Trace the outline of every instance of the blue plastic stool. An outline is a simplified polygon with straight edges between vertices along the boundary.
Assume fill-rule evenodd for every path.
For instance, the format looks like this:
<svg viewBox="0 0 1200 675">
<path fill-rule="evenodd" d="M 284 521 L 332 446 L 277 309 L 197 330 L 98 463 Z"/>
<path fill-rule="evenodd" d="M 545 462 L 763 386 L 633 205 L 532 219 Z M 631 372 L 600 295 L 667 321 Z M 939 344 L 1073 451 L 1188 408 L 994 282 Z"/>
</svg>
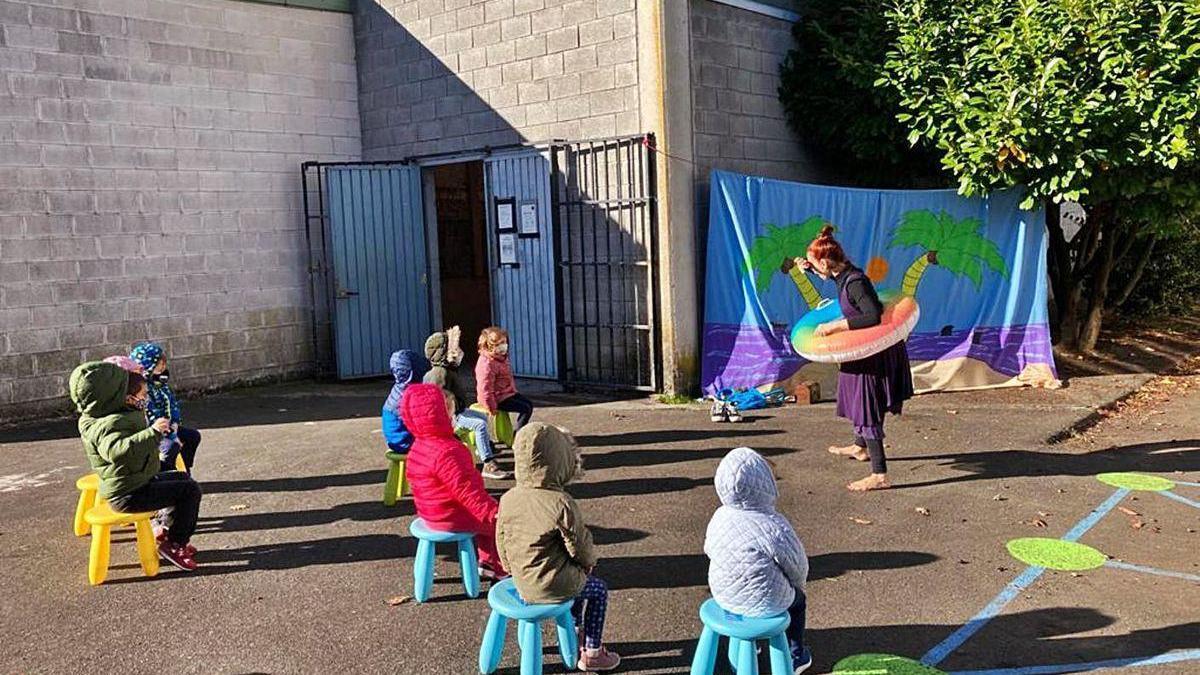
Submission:
<svg viewBox="0 0 1200 675">
<path fill-rule="evenodd" d="M 558 604 L 527 604 L 522 600 L 510 577 L 491 586 L 488 595 L 488 602 L 492 609 L 486 627 L 481 645 L 479 661 L 480 672 L 484 675 L 489 675 L 497 669 L 502 656 L 509 619 L 518 621 L 518 642 L 521 653 L 520 675 L 540 675 L 543 671 L 541 621 L 554 620 L 557 627 L 559 650 L 567 670 L 573 670 L 577 667 L 578 647 L 574 619 L 570 611 L 575 601 L 571 600 Z"/>
<path fill-rule="evenodd" d="M 791 656 L 785 632 L 790 623 L 790 616 L 785 612 L 768 618 L 751 618 L 727 612 L 711 598 L 702 603 L 699 614 L 704 626 L 690 671 L 691 675 L 713 675 L 721 636 L 729 638 L 728 659 L 738 675 L 759 675 L 755 643 L 759 640 L 768 640 L 772 675 L 791 675 L 793 671 Z"/>
<path fill-rule="evenodd" d="M 419 540 L 414 565 L 414 597 L 419 602 L 425 602 L 430 597 L 434 575 L 435 548 L 437 543 L 457 542 L 464 589 L 469 598 L 478 598 L 480 585 L 477 556 L 473 540 L 475 535 L 467 533 L 446 532 L 431 530 L 421 518 L 415 518 L 410 525 L 410 533 Z"/>
</svg>

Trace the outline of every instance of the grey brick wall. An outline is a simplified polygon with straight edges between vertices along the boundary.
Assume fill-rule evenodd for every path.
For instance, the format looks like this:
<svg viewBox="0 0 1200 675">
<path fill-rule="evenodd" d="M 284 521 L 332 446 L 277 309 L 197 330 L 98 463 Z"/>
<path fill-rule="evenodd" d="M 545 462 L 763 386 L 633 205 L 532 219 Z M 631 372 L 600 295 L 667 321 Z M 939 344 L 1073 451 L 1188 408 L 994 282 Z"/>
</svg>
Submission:
<svg viewBox="0 0 1200 675">
<path fill-rule="evenodd" d="M 308 159 L 360 159 L 361 152 L 351 16 L 219 0 L 74 0 L 69 2 L 0 1 L 0 421 L 62 407 L 66 375 L 79 361 L 126 351 L 132 342 L 151 338 L 166 343 L 174 377 L 188 389 L 308 371 L 313 363 L 299 164 Z"/>
<path fill-rule="evenodd" d="M 634 0 L 369 0 L 356 4 L 355 19 L 364 155 L 369 159 L 393 158 L 522 142 L 632 134 L 642 131 L 639 121 L 636 6 Z"/>
<path fill-rule="evenodd" d="M 789 22 L 705 0 L 691 0 L 691 58 L 698 215 L 707 224 L 709 172 L 714 168 L 789 180 L 817 180 L 819 176 L 806 157 L 794 134 L 787 126 L 777 91 L 780 81 L 778 67 L 793 44 Z"/>
</svg>

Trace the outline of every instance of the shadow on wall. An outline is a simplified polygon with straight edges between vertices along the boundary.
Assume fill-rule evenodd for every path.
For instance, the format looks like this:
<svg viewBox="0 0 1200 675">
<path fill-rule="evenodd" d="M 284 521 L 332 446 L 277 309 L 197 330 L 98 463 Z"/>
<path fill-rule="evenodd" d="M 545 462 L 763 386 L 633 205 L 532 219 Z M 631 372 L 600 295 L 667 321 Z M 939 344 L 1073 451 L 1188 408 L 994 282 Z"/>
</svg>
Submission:
<svg viewBox="0 0 1200 675">
<path fill-rule="evenodd" d="M 568 362 L 568 373 L 574 381 L 637 384 L 656 368 L 651 349 L 650 267 L 644 264 L 651 246 L 649 202 L 640 203 L 641 185 L 650 183 L 649 153 L 639 143 L 582 143 L 558 153 L 558 171 L 551 183 L 534 188 L 526 184 L 552 174 L 545 154 L 542 169 L 516 177 L 499 168 L 489 178 L 490 198 L 542 199 L 553 191 L 553 197 L 539 208 L 557 207 L 559 272 L 549 260 L 539 272 L 536 238 L 516 240 L 522 266 L 497 269 L 498 242 L 492 241 L 493 316 L 513 334 L 514 347 L 535 342 L 552 345 L 559 340 L 555 329 L 529 316 L 530 301 L 550 297 L 543 313 L 568 312 L 558 320 L 566 325 L 561 338 Z M 553 76 L 534 72 L 531 60 L 506 60 L 499 34 L 483 26 L 427 38 L 424 45 L 386 7 L 395 1 L 356 2 L 354 16 L 364 160 L 376 161 L 562 139 L 577 139 L 592 121 L 611 120 L 615 131 L 617 111 L 612 102 L 630 89 L 627 84 L 600 91 L 567 92 L 549 101 L 548 82 Z M 318 325 L 331 326 L 329 280 L 322 281 L 326 291 L 318 309 Z M 556 285 L 565 301 L 556 302 L 546 290 Z M 502 63 L 490 64 L 495 50 Z M 392 345 L 420 350 L 422 345 Z M 532 93 L 528 102 L 523 92 L 527 87 Z"/>
</svg>

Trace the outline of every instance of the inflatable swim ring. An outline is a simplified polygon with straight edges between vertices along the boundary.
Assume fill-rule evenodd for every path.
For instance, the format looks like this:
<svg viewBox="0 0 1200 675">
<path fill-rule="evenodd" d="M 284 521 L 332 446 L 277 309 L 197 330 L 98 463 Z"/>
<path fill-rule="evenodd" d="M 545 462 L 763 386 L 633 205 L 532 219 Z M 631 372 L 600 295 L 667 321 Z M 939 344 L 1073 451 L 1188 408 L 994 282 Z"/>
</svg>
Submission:
<svg viewBox="0 0 1200 675">
<path fill-rule="evenodd" d="M 876 354 L 907 338 L 919 320 L 919 307 L 911 296 L 901 296 L 893 292 L 881 294 L 884 310 L 881 323 L 875 327 L 841 332 L 830 336 L 816 337 L 813 333 L 818 325 L 843 318 L 840 308 L 833 300 L 825 299 L 814 309 L 807 312 L 793 326 L 790 337 L 791 343 L 797 354 L 809 361 L 824 363 L 839 363 L 857 360 Z"/>
</svg>

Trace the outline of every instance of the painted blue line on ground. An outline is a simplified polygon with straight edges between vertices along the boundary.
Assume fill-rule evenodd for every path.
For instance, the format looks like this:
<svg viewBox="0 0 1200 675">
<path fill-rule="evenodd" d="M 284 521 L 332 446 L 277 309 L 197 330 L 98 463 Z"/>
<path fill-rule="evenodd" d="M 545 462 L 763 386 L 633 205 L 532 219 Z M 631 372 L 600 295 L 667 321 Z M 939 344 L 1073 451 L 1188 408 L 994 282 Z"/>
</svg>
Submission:
<svg viewBox="0 0 1200 675">
<path fill-rule="evenodd" d="M 1105 563 L 1105 566 L 1136 572 L 1200 582 L 1200 575 L 1178 572 L 1133 564 L 1119 561 L 1110 560 Z"/>
<path fill-rule="evenodd" d="M 1101 519 L 1131 492 L 1130 489 L 1120 488 L 1103 503 L 1075 525 L 1062 539 L 1073 542 L 1077 541 Z"/>
<path fill-rule="evenodd" d="M 1200 482 L 1196 482 L 1182 481 L 1171 478 L 1167 478 L 1174 483 L 1181 485 L 1196 487 L 1200 487 Z"/>
<path fill-rule="evenodd" d="M 921 659 L 921 663 L 930 666 L 936 666 L 967 640 L 980 630 L 1023 590 L 1033 583 L 1046 569 L 1041 567 L 1032 566 L 1027 568 L 1015 579 L 1011 582 L 980 612 L 940 643 L 927 652 Z M 1075 542 L 1129 494 L 1130 490 L 1122 488 L 1117 490 L 1108 499 L 1077 523 L 1062 539 Z"/>
<path fill-rule="evenodd" d="M 1200 648 L 1172 652 L 1152 657 L 1137 657 L 1080 663 L 977 670 L 955 671 L 947 675 L 1054 675 L 1062 673 L 1073 673 L 1112 668 L 1162 665 L 1200 659 Z"/>
<path fill-rule="evenodd" d="M 1034 582 L 1046 569 L 1032 566 L 1027 568 L 1015 579 L 1006 586 L 986 607 L 942 642 L 933 648 L 920 659 L 922 663 L 929 666 L 935 666 L 982 628 L 1022 591 Z"/>
<path fill-rule="evenodd" d="M 1200 509 L 1200 503 L 1168 491 L 1161 491 L 1157 493 L 1163 496 L 1199 509 Z"/>
</svg>

